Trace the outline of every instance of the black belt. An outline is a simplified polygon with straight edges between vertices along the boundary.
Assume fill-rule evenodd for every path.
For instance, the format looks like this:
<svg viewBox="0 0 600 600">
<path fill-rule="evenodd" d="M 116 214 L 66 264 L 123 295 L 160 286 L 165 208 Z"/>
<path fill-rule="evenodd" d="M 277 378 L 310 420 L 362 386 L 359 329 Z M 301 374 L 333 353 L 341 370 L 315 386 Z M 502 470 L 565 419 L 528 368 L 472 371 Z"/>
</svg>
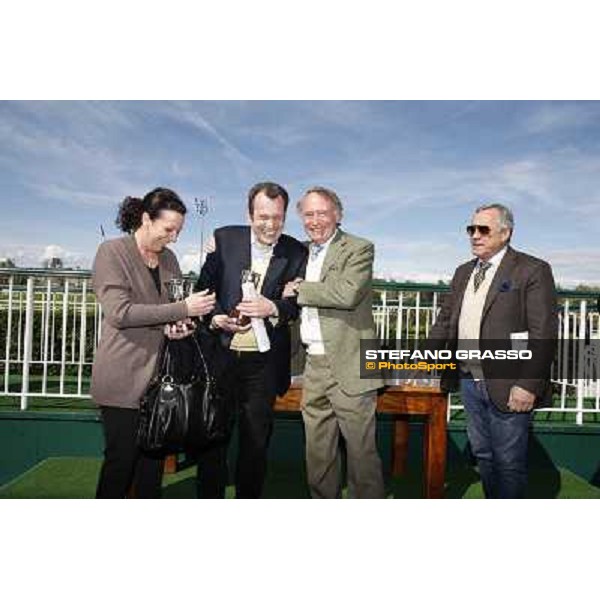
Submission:
<svg viewBox="0 0 600 600">
<path fill-rule="evenodd" d="M 265 352 L 261 352 L 257 350 L 256 351 L 252 350 L 248 351 L 228 348 L 229 352 L 233 354 L 236 358 L 249 357 L 266 356 L 269 351 Z"/>
</svg>

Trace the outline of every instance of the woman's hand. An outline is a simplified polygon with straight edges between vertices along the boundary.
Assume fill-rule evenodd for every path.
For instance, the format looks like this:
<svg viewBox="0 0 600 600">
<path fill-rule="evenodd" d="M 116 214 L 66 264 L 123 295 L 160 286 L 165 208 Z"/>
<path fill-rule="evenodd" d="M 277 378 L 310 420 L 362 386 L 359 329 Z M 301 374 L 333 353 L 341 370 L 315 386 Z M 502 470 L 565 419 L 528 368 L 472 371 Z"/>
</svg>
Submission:
<svg viewBox="0 0 600 600">
<path fill-rule="evenodd" d="M 211 293 L 207 290 L 204 290 L 190 295 L 184 300 L 187 306 L 188 316 L 202 316 L 213 311 L 216 303 L 216 298 L 215 293 Z"/>
<path fill-rule="evenodd" d="M 173 340 L 182 339 L 187 337 L 194 333 L 196 326 L 194 322 L 190 318 L 186 318 L 186 319 L 182 321 L 178 321 L 172 324 L 166 324 L 164 328 L 164 333 L 168 338 Z"/>
</svg>

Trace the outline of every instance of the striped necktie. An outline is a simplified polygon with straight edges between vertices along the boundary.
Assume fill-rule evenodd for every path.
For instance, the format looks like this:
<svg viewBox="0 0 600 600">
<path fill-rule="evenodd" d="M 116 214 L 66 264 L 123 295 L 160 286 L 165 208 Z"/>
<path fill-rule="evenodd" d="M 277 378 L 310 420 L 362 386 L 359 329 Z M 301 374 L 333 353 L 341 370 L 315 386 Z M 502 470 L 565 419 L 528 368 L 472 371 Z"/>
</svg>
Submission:
<svg viewBox="0 0 600 600">
<path fill-rule="evenodd" d="M 474 290 L 476 293 L 483 281 L 484 281 L 486 272 L 492 265 L 492 262 L 487 262 L 481 261 L 478 266 L 476 272 L 474 276 Z"/>
<path fill-rule="evenodd" d="M 324 247 L 323 245 L 315 244 L 311 244 L 310 251 L 310 256 L 312 260 L 316 260 L 321 251 L 322 251 Z"/>
</svg>

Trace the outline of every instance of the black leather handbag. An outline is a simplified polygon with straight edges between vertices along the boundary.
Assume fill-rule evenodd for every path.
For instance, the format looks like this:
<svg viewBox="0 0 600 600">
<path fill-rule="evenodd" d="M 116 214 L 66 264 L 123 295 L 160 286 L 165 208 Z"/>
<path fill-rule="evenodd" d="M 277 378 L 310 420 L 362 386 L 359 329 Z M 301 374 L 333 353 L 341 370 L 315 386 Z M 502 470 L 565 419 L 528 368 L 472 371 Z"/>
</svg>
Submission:
<svg viewBox="0 0 600 600">
<path fill-rule="evenodd" d="M 233 414 L 228 404 L 228 395 L 219 384 L 201 347 L 202 340 L 206 343 L 207 337 L 199 335 L 193 335 L 183 340 L 167 340 L 164 346 L 159 373 L 151 382 L 141 401 L 140 408 L 140 417 L 137 435 L 138 446 L 145 451 L 163 453 L 200 450 L 210 444 L 227 438 L 230 432 Z"/>
</svg>

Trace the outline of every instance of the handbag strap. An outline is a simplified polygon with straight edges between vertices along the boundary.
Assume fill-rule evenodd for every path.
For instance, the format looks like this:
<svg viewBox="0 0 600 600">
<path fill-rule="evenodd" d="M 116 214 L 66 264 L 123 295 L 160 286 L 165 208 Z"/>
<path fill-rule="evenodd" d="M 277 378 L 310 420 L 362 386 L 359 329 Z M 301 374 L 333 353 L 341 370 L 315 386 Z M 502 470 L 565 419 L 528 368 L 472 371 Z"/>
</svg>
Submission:
<svg viewBox="0 0 600 600">
<path fill-rule="evenodd" d="M 197 350 L 199 356 L 200 356 L 205 373 L 206 380 L 209 381 L 210 379 L 210 375 L 206 361 L 197 339 L 195 335 L 192 335 L 192 338 Z"/>
<path fill-rule="evenodd" d="M 162 360 L 162 365 L 159 374 L 162 376 L 169 375 L 167 376 L 171 377 L 170 368 L 171 364 L 170 347 L 170 340 L 167 338 L 164 349 Z"/>
<path fill-rule="evenodd" d="M 171 367 L 171 359 L 170 344 L 171 340 L 167 339 L 164 348 L 162 359 L 162 365 L 158 375 L 162 378 L 167 377 L 173 378 L 170 371 Z M 195 335 L 191 335 L 192 339 L 202 363 L 204 369 L 206 380 L 210 381 L 211 378 L 205 358 Z"/>
</svg>

